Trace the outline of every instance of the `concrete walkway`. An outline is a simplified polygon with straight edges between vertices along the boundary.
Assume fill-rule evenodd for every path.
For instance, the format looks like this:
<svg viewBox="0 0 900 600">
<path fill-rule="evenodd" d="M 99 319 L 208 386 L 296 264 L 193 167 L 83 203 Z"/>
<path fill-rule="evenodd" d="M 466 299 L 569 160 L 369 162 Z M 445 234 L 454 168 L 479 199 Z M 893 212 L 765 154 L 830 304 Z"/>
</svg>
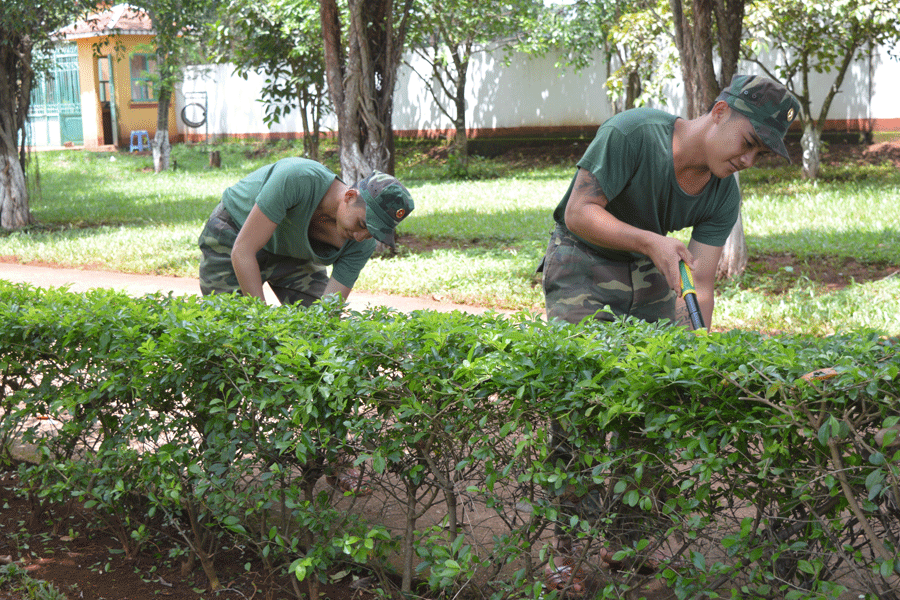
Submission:
<svg viewBox="0 0 900 600">
<path fill-rule="evenodd" d="M 46 288 L 66 287 L 74 292 L 82 292 L 98 288 L 116 289 L 135 296 L 158 292 L 171 292 L 176 295 L 200 295 L 198 280 L 193 278 L 128 274 L 109 271 L 60 268 L 0 262 L 0 279 L 15 283 L 23 283 Z M 382 294 L 371 294 L 355 291 L 349 296 L 348 305 L 352 310 L 362 310 L 370 306 L 388 306 L 404 312 L 424 309 L 445 312 L 460 311 L 475 314 L 481 314 L 490 310 L 482 307 L 449 303 L 434 299 L 415 298 Z M 265 289 L 267 302 L 274 305 L 278 302 L 267 285 Z M 497 311 L 505 313 L 513 311 Z"/>
</svg>

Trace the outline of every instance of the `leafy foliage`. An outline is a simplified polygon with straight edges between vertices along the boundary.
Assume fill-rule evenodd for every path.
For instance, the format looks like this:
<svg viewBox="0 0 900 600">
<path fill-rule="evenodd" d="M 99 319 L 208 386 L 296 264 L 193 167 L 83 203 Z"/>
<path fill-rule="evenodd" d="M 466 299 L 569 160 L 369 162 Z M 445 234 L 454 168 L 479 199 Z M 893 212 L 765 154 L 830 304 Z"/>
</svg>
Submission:
<svg viewBox="0 0 900 600">
<path fill-rule="evenodd" d="M 474 54 L 502 49 L 507 58 L 536 19 L 541 4 L 533 0 L 498 0 L 490 1 L 468 0 L 433 1 L 416 4 L 416 26 L 410 29 L 408 42 L 411 54 L 424 62 L 430 72 L 419 73 L 414 62 L 406 60 L 406 64 L 420 77 L 441 112 L 454 124 L 455 135 L 452 147 L 454 168 L 449 170 L 451 177 L 463 179 L 468 176 L 468 154 L 466 124 L 466 94 L 469 62 Z"/>
<path fill-rule="evenodd" d="M 820 174 L 819 155 L 821 151 L 820 138 L 833 99 L 840 89 L 852 63 L 866 59 L 874 46 L 885 45 L 893 48 L 900 39 L 900 3 L 896 0 L 827 0 L 812 2 L 791 0 L 782 2 L 756 2 L 751 5 L 747 18 L 747 38 L 743 51 L 745 59 L 751 60 L 774 78 L 782 81 L 799 100 L 801 109 L 798 119 L 804 130 L 803 168 L 805 176 L 815 180 Z M 812 97 L 819 91 L 809 88 L 809 76 L 814 73 L 832 73 L 834 78 L 821 102 L 817 116 Z M 771 69 L 761 57 L 774 56 L 778 59 Z"/>
<path fill-rule="evenodd" d="M 556 527 L 579 539 L 586 559 L 606 543 L 625 564 L 638 565 L 649 550 L 666 544 L 681 558 L 648 576 L 631 569 L 594 571 L 603 597 L 619 597 L 656 577 L 684 598 L 701 592 L 725 595 L 736 581 L 742 597 L 822 598 L 849 590 L 889 599 L 897 585 L 900 490 L 900 457 L 893 428 L 900 394 L 900 344 L 867 332 L 823 338 L 804 336 L 769 338 L 743 331 L 699 336 L 679 328 L 640 322 L 561 324 L 523 315 L 400 314 L 384 309 L 345 313 L 337 304 L 320 303 L 310 309 L 274 308 L 237 297 L 185 298 L 158 295 L 135 299 L 102 290 L 82 295 L 0 285 L 0 342 L 4 396 L 2 431 L 38 448 L 40 462 L 22 468 L 21 478 L 48 509 L 74 498 L 93 508 L 106 524 L 122 529 L 123 550 L 152 538 L 165 524 L 178 530 L 185 554 L 195 557 L 215 582 L 214 555 L 225 543 L 256 548 L 271 570 L 290 569 L 315 597 L 316 583 L 341 562 L 364 563 L 390 587 L 389 572 L 400 570 L 399 593 L 410 593 L 419 577 L 437 593 L 455 594 L 469 587 L 494 598 L 537 596 Z M 378 512 L 365 519 L 364 498 L 330 493 L 316 480 L 347 459 L 369 474 Z M 398 519 L 392 526 L 381 518 L 392 510 Z M 822 369 L 822 378 L 801 376 Z"/>
<path fill-rule="evenodd" d="M 26 570 L 14 564 L 0 565 L 0 590 L 7 589 L 24 595 L 20 596 L 32 600 L 66 600 L 66 596 L 52 585 L 45 582 L 31 578 Z"/>
<path fill-rule="evenodd" d="M 272 0 L 265 2 L 234 0 L 219 7 L 219 18 L 212 27 L 218 49 L 217 60 L 234 62 L 236 74 L 246 79 L 252 71 L 266 75 L 260 100 L 266 104 L 265 122 L 270 125 L 279 123 L 282 118 L 296 109 L 300 110 L 304 133 L 304 148 L 308 157 L 318 159 L 319 123 L 328 108 L 325 91 L 324 54 L 320 41 L 322 35 L 317 2 L 313 0 Z"/>
</svg>

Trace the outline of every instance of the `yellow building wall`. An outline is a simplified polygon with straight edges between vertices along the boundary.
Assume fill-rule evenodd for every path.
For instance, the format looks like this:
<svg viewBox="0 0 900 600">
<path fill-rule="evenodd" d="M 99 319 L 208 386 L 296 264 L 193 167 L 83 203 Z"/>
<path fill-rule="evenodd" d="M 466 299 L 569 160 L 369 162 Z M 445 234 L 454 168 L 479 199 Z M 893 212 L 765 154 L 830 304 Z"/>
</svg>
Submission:
<svg viewBox="0 0 900 600">
<path fill-rule="evenodd" d="M 100 109 L 97 91 L 97 85 L 96 62 L 93 58 L 92 51 L 91 39 L 77 39 L 79 71 L 80 95 L 82 114 L 83 143 L 86 148 L 95 148 L 103 144 L 101 126 L 99 119 Z"/>
<path fill-rule="evenodd" d="M 129 149 L 131 131 L 146 130 L 152 140 L 156 132 L 158 103 L 154 102 L 132 101 L 130 57 L 134 53 L 151 54 L 152 35 L 124 35 L 114 39 L 107 37 L 91 37 L 77 40 L 81 94 L 82 120 L 85 148 L 93 148 L 113 144 L 118 147 Z M 104 134 L 103 109 L 100 98 L 100 74 L 98 70 L 98 57 L 95 52 L 98 42 L 107 41 L 99 49 L 99 56 L 105 58 L 113 54 L 113 83 L 115 94 L 115 119 L 118 131 L 111 135 L 109 129 Z M 169 105 L 168 128 L 170 141 L 178 141 L 178 136 L 173 97 Z M 120 51 L 115 50 L 115 43 L 119 43 Z"/>
</svg>

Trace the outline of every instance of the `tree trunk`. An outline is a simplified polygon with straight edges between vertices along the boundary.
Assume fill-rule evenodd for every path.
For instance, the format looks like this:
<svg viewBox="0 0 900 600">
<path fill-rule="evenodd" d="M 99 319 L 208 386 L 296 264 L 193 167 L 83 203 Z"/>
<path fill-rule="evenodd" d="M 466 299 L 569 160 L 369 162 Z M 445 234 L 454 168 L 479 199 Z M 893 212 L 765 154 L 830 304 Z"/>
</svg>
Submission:
<svg viewBox="0 0 900 600">
<path fill-rule="evenodd" d="M 32 222 L 29 204 L 29 198 L 25 170 L 27 156 L 24 139 L 26 120 L 29 109 L 31 89 L 34 73 L 31 64 L 33 47 L 31 37 L 12 34 L 12 39 L 6 39 L 0 46 L 0 228 L 6 230 L 23 228 Z M 10 34 L 0 25 L 0 33 L 5 37 Z"/>
<path fill-rule="evenodd" d="M 734 74 L 736 74 L 740 52 L 740 41 L 742 34 L 742 27 L 745 10 L 745 0 L 715 0 L 715 13 L 721 61 L 719 82 L 718 87 L 723 88 L 729 84 Z"/>
<path fill-rule="evenodd" d="M 345 52 L 342 43 L 342 31 L 339 11 L 335 0 L 320 0 L 320 18 L 322 26 L 326 76 L 329 94 L 336 114 L 340 115 L 340 110 L 344 103 L 343 91 L 344 61 Z"/>
<path fill-rule="evenodd" d="M 152 142 L 154 170 L 157 173 L 168 170 L 170 163 L 171 148 L 167 129 L 158 129 Z"/>
<path fill-rule="evenodd" d="M 8 148 L 0 156 L 0 227 L 5 230 L 18 229 L 26 226 L 31 222 L 26 181 L 19 158 L 15 148 Z"/>
<path fill-rule="evenodd" d="M 640 95 L 642 91 L 642 85 L 640 73 L 636 71 L 632 71 L 628 74 L 626 88 L 625 104 L 624 108 L 627 110 L 635 107 L 636 100 Z"/>
<path fill-rule="evenodd" d="M 679 52 L 683 82 L 685 86 L 685 92 L 688 118 L 695 118 L 708 110 L 709 106 L 719 92 L 713 60 L 712 30 L 713 16 L 713 0 L 693 0 L 690 14 L 685 12 L 682 0 L 669 0 L 674 16 L 676 46 Z"/>
<path fill-rule="evenodd" d="M 318 161 L 320 157 L 321 132 L 322 102 L 320 98 L 324 96 L 325 91 L 323 87 L 317 87 L 317 96 L 313 103 L 313 126 L 312 137 L 310 147 L 310 158 L 314 160 Z"/>
<path fill-rule="evenodd" d="M 817 179 L 821 172 L 820 157 L 820 133 L 810 119 L 803 123 L 803 133 L 801 138 L 802 158 L 802 176 L 807 179 Z"/>
<path fill-rule="evenodd" d="M 157 174 L 168 169 L 170 162 L 171 149 L 168 130 L 168 115 L 171 97 L 171 90 L 165 87 L 159 91 L 157 114 L 157 128 L 152 145 L 154 169 Z"/>
<path fill-rule="evenodd" d="M 469 153 L 468 150 L 468 141 L 465 123 L 457 123 L 455 127 L 455 136 L 453 144 L 453 151 L 459 158 L 461 164 L 466 165 Z"/>
<path fill-rule="evenodd" d="M 354 183 L 372 171 L 373 167 L 366 159 L 365 132 L 361 131 L 365 124 L 362 114 L 365 110 L 362 97 L 366 91 L 365 83 L 374 78 L 370 64 L 363 65 L 362 53 L 368 58 L 368 45 L 363 38 L 364 48 L 360 48 L 361 29 L 365 29 L 358 0 L 350 3 L 350 22 L 348 32 L 348 50 L 346 54 L 342 41 L 340 13 L 334 0 L 320 0 L 328 85 L 338 123 L 339 131 L 341 174 L 344 181 Z"/>
<path fill-rule="evenodd" d="M 308 158 L 315 161 L 319 161 L 319 148 L 320 144 L 319 133 L 319 123 L 320 119 L 319 110 L 317 104 L 319 100 L 312 95 L 304 92 L 300 97 L 299 107 L 303 131 L 303 139 L 304 155 Z M 309 112 L 313 112 L 311 119 Z"/>
<path fill-rule="evenodd" d="M 404 0 L 403 21 L 395 30 L 393 22 L 393 0 L 349 0 L 349 18 L 346 55 L 342 42 L 340 16 L 335 0 L 320 0 L 320 14 L 322 22 L 327 81 L 339 127 L 342 178 L 348 182 L 354 182 L 368 175 L 375 169 L 392 173 L 393 165 L 392 95 L 405 38 L 406 19 L 411 9 L 412 0 Z"/>
<path fill-rule="evenodd" d="M 402 544 L 402 565 L 401 594 L 408 595 L 412 588 L 412 579 L 414 571 L 415 547 L 415 536 L 418 512 L 416 504 L 419 487 L 408 480 L 405 482 L 406 492 L 406 524 Z"/>
<path fill-rule="evenodd" d="M 455 137 L 452 147 L 452 152 L 455 156 L 457 161 L 457 168 L 464 170 L 467 169 L 469 156 L 466 123 L 466 114 L 465 91 L 468 65 L 468 61 L 455 60 L 457 73 L 457 78 L 455 84 L 455 94 L 453 99 L 455 108 L 455 116 L 453 120 L 455 128 Z"/>
<path fill-rule="evenodd" d="M 309 119 L 308 112 L 307 114 L 308 104 L 306 94 L 300 93 L 298 96 L 298 105 L 300 114 L 303 133 L 303 140 L 304 156 L 311 159 L 316 160 L 311 153 L 311 139 Z"/>
<path fill-rule="evenodd" d="M 695 48 L 696 66 L 698 71 L 697 80 L 698 84 L 695 108 L 696 112 L 693 116 L 699 116 L 708 111 L 711 104 L 720 92 L 715 72 L 712 35 L 713 27 L 713 0 L 694 0 L 693 5 L 694 15 L 693 32 L 692 37 Z"/>
<path fill-rule="evenodd" d="M 723 251 L 717 266 L 716 279 L 727 279 L 740 275 L 745 269 L 748 262 L 748 252 L 742 222 L 741 214 L 739 212 L 737 220 L 723 248 Z"/>
<path fill-rule="evenodd" d="M 315 90 L 311 90 L 305 87 L 297 90 L 297 99 L 303 132 L 303 140 L 304 156 L 315 161 L 319 161 L 319 125 L 321 118 L 321 96 L 325 91 L 317 85 Z M 301 69 L 303 65 L 297 62 L 290 64 L 296 81 L 303 81 Z"/>
</svg>

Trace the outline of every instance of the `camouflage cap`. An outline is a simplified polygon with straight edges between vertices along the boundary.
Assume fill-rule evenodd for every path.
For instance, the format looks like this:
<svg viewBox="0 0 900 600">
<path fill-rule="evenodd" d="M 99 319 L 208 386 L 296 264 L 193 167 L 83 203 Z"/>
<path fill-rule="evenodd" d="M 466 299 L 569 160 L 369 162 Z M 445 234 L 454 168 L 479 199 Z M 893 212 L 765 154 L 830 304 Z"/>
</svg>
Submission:
<svg viewBox="0 0 900 600">
<path fill-rule="evenodd" d="M 768 148 L 790 161 L 783 139 L 789 127 L 799 112 L 800 106 L 796 98 L 781 84 L 765 77 L 739 74 L 733 77 L 729 86 L 718 96 L 717 101 L 724 101 L 736 111 L 748 117 L 756 132 Z"/>
<path fill-rule="evenodd" d="M 393 248 L 395 247 L 395 228 L 414 208 L 413 200 L 409 191 L 394 177 L 375 170 L 371 175 L 359 181 L 355 186 L 366 203 L 366 227 L 375 239 Z"/>
</svg>

